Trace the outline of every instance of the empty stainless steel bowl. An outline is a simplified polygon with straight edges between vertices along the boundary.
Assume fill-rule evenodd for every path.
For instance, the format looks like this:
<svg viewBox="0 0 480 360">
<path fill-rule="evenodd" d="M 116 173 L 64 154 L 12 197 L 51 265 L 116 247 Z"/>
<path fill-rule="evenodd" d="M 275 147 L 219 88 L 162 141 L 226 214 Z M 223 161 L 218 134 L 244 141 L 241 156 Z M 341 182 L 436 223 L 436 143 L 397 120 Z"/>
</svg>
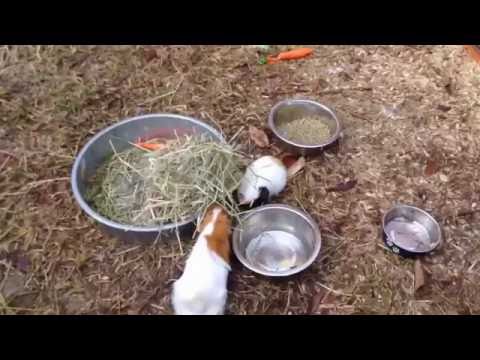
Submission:
<svg viewBox="0 0 480 360">
<path fill-rule="evenodd" d="M 399 205 L 394 207 L 386 213 L 383 219 L 383 238 L 387 246 L 395 253 L 404 256 L 414 256 L 429 253 L 438 247 L 442 241 L 442 236 L 440 227 L 437 221 L 429 214 L 423 210 L 412 206 L 403 205 Z"/>
<path fill-rule="evenodd" d="M 340 123 L 334 112 L 326 106 L 314 101 L 298 99 L 285 100 L 275 105 L 272 109 L 269 115 L 268 122 L 269 127 L 277 138 L 280 140 L 281 145 L 289 151 L 293 153 L 304 155 L 314 155 L 322 152 L 324 148 L 334 143 L 340 137 L 341 129 Z M 321 143 L 312 145 L 308 145 L 297 143 L 291 140 L 278 129 L 278 124 L 281 122 L 297 119 L 304 116 L 322 115 L 325 119 L 331 135 L 328 139 Z"/>
<path fill-rule="evenodd" d="M 319 254 L 321 246 L 321 236 L 318 226 L 309 215 L 298 209 L 287 205 L 275 204 L 269 204 L 250 211 L 241 218 L 241 222 L 233 231 L 233 251 L 241 263 L 249 269 L 259 274 L 275 277 L 289 276 L 302 271 L 312 264 Z"/>
<path fill-rule="evenodd" d="M 178 226 L 179 233 L 193 231 L 193 222 L 199 214 L 192 214 L 192 217 L 180 223 L 171 223 L 163 226 L 143 227 L 118 223 L 104 217 L 95 211 L 85 200 L 85 196 L 87 181 L 107 157 L 112 154 L 111 142 L 117 151 L 121 151 L 131 146 L 129 142 L 134 142 L 139 139 L 143 141 L 159 137 L 172 137 L 176 135 L 193 134 L 207 134 L 212 140 L 221 142 L 225 141 L 220 133 L 203 122 L 189 117 L 172 114 L 153 114 L 130 118 L 115 124 L 99 132 L 86 144 L 76 157 L 71 176 L 71 182 L 74 198 L 85 213 L 101 225 L 106 232 L 123 240 L 141 241 L 154 240 L 160 235 L 169 237 Z"/>
</svg>

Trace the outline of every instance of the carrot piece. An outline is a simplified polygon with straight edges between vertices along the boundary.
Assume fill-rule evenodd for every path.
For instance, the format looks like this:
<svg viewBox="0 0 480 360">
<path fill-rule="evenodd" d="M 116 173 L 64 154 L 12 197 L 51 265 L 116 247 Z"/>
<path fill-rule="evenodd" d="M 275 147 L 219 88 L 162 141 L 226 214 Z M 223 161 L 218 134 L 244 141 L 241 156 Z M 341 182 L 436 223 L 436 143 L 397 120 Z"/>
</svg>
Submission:
<svg viewBox="0 0 480 360">
<path fill-rule="evenodd" d="M 473 45 L 465 45 L 465 48 L 469 55 L 475 60 L 480 63 L 480 49 L 478 45 L 477 46 Z"/>
<path fill-rule="evenodd" d="M 155 150 L 164 149 L 168 147 L 166 144 L 152 143 L 147 143 L 143 142 L 135 144 L 145 149 L 154 151 Z"/>
<path fill-rule="evenodd" d="M 276 56 L 270 56 L 266 59 L 268 64 L 272 64 L 276 63 L 280 61 L 290 60 L 294 60 L 304 58 L 308 56 L 313 53 L 313 49 L 309 48 L 298 48 L 300 49 L 289 50 L 291 51 L 283 52 L 280 53 Z"/>
<path fill-rule="evenodd" d="M 309 55 L 313 52 L 313 50 L 309 48 L 301 48 L 293 50 L 286 52 L 285 52 L 278 54 L 277 58 L 280 60 L 290 60 L 297 59 L 305 57 Z"/>
</svg>

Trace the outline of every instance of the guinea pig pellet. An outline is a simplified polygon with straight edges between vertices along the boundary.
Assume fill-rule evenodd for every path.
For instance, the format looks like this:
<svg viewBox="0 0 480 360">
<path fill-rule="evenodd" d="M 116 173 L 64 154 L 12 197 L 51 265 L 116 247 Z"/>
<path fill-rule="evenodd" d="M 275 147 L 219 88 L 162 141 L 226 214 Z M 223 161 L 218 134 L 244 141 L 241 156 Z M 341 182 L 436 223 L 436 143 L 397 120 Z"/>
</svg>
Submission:
<svg viewBox="0 0 480 360">
<path fill-rule="evenodd" d="M 281 132 L 285 137 L 294 142 L 309 145 L 321 144 L 331 136 L 330 129 L 326 122 L 326 118 L 322 116 L 309 116 L 288 121 L 284 121 L 277 126 Z"/>
</svg>

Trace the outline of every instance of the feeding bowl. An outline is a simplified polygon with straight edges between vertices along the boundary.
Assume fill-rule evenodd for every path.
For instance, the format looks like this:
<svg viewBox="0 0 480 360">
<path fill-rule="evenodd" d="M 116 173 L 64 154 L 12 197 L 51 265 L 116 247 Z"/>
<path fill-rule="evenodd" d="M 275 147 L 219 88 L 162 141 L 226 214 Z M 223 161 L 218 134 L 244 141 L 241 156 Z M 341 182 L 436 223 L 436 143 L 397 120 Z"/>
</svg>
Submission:
<svg viewBox="0 0 480 360">
<path fill-rule="evenodd" d="M 240 262 L 250 270 L 262 275 L 274 277 L 283 277 L 292 275 L 302 271 L 312 264 L 319 254 L 321 246 L 321 234 L 315 222 L 309 215 L 298 209 L 286 205 L 276 204 L 269 204 L 250 211 L 241 217 L 241 222 L 235 229 L 233 233 L 233 250 Z"/>
<path fill-rule="evenodd" d="M 440 227 L 436 220 L 429 214 L 423 210 L 412 206 L 402 205 L 398 205 L 388 211 L 383 218 L 383 238 L 385 243 L 393 252 L 402 256 L 411 257 L 411 256 L 427 254 L 437 248 L 442 243 L 442 236 Z"/>
<path fill-rule="evenodd" d="M 340 123 L 334 112 L 326 106 L 311 100 L 293 99 L 289 99 L 276 104 L 272 109 L 268 118 L 268 123 L 269 127 L 285 149 L 293 153 L 304 155 L 316 155 L 323 151 L 327 146 L 331 145 L 337 141 L 340 135 L 341 129 Z M 288 134 L 283 133 L 278 127 L 279 123 L 290 121 L 307 116 L 321 116 L 328 127 L 330 131 L 330 137 L 320 143 L 309 145 L 296 142 L 288 138 Z"/>
<path fill-rule="evenodd" d="M 196 119 L 184 116 L 172 114 L 150 114 L 124 120 L 102 130 L 86 143 L 75 159 L 71 176 L 71 184 L 74 197 L 81 208 L 87 215 L 93 219 L 108 233 L 126 241 L 153 241 L 161 235 L 170 236 L 175 233 L 177 227 L 179 233 L 191 232 L 194 228 L 193 223 L 199 214 L 194 214 L 183 222 L 165 224 L 161 226 L 137 226 L 119 223 L 111 220 L 101 215 L 88 204 L 85 198 L 87 187 L 87 182 L 100 166 L 113 152 L 111 145 L 112 143 L 117 152 L 133 146 L 129 144 L 139 140 L 144 141 L 154 138 L 172 138 L 178 136 L 193 134 L 203 134 L 214 141 L 225 142 L 221 134 L 210 126 Z"/>
</svg>

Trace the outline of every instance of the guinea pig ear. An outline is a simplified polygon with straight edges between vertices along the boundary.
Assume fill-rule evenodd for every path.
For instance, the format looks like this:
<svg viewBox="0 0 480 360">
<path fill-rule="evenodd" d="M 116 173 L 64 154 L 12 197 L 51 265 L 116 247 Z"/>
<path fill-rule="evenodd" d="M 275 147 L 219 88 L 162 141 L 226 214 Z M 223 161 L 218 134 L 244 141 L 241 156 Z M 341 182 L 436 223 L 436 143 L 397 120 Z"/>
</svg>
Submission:
<svg viewBox="0 0 480 360">
<path fill-rule="evenodd" d="M 236 189 L 230 194 L 232 195 L 232 199 L 234 199 L 238 200 L 239 198 L 239 196 L 238 189 Z"/>
<path fill-rule="evenodd" d="M 201 219 L 202 219 L 201 215 L 199 215 L 196 220 L 196 227 L 195 231 L 197 232 L 201 232 L 202 230 L 202 226 Z"/>
<path fill-rule="evenodd" d="M 260 187 L 260 193 L 259 198 L 266 203 L 269 201 L 270 197 L 270 192 L 267 187 Z"/>
<path fill-rule="evenodd" d="M 208 209 L 203 212 L 204 213 L 199 214 L 196 220 L 196 231 L 201 233 L 204 227 L 204 223 L 205 217 L 207 213 Z"/>
<path fill-rule="evenodd" d="M 265 205 L 269 203 L 270 198 L 270 194 L 269 190 L 265 187 L 260 187 L 260 194 L 258 198 L 253 202 L 252 207 L 256 207 Z"/>
<path fill-rule="evenodd" d="M 207 223 L 211 221 L 212 217 L 213 210 L 220 205 L 214 203 L 210 205 L 204 211 L 197 219 L 197 231 L 201 232 L 204 228 Z"/>
<path fill-rule="evenodd" d="M 239 193 L 237 193 L 237 197 L 239 205 L 245 205 L 249 203 L 250 202 L 245 200 L 245 196 L 243 194 Z"/>
</svg>

